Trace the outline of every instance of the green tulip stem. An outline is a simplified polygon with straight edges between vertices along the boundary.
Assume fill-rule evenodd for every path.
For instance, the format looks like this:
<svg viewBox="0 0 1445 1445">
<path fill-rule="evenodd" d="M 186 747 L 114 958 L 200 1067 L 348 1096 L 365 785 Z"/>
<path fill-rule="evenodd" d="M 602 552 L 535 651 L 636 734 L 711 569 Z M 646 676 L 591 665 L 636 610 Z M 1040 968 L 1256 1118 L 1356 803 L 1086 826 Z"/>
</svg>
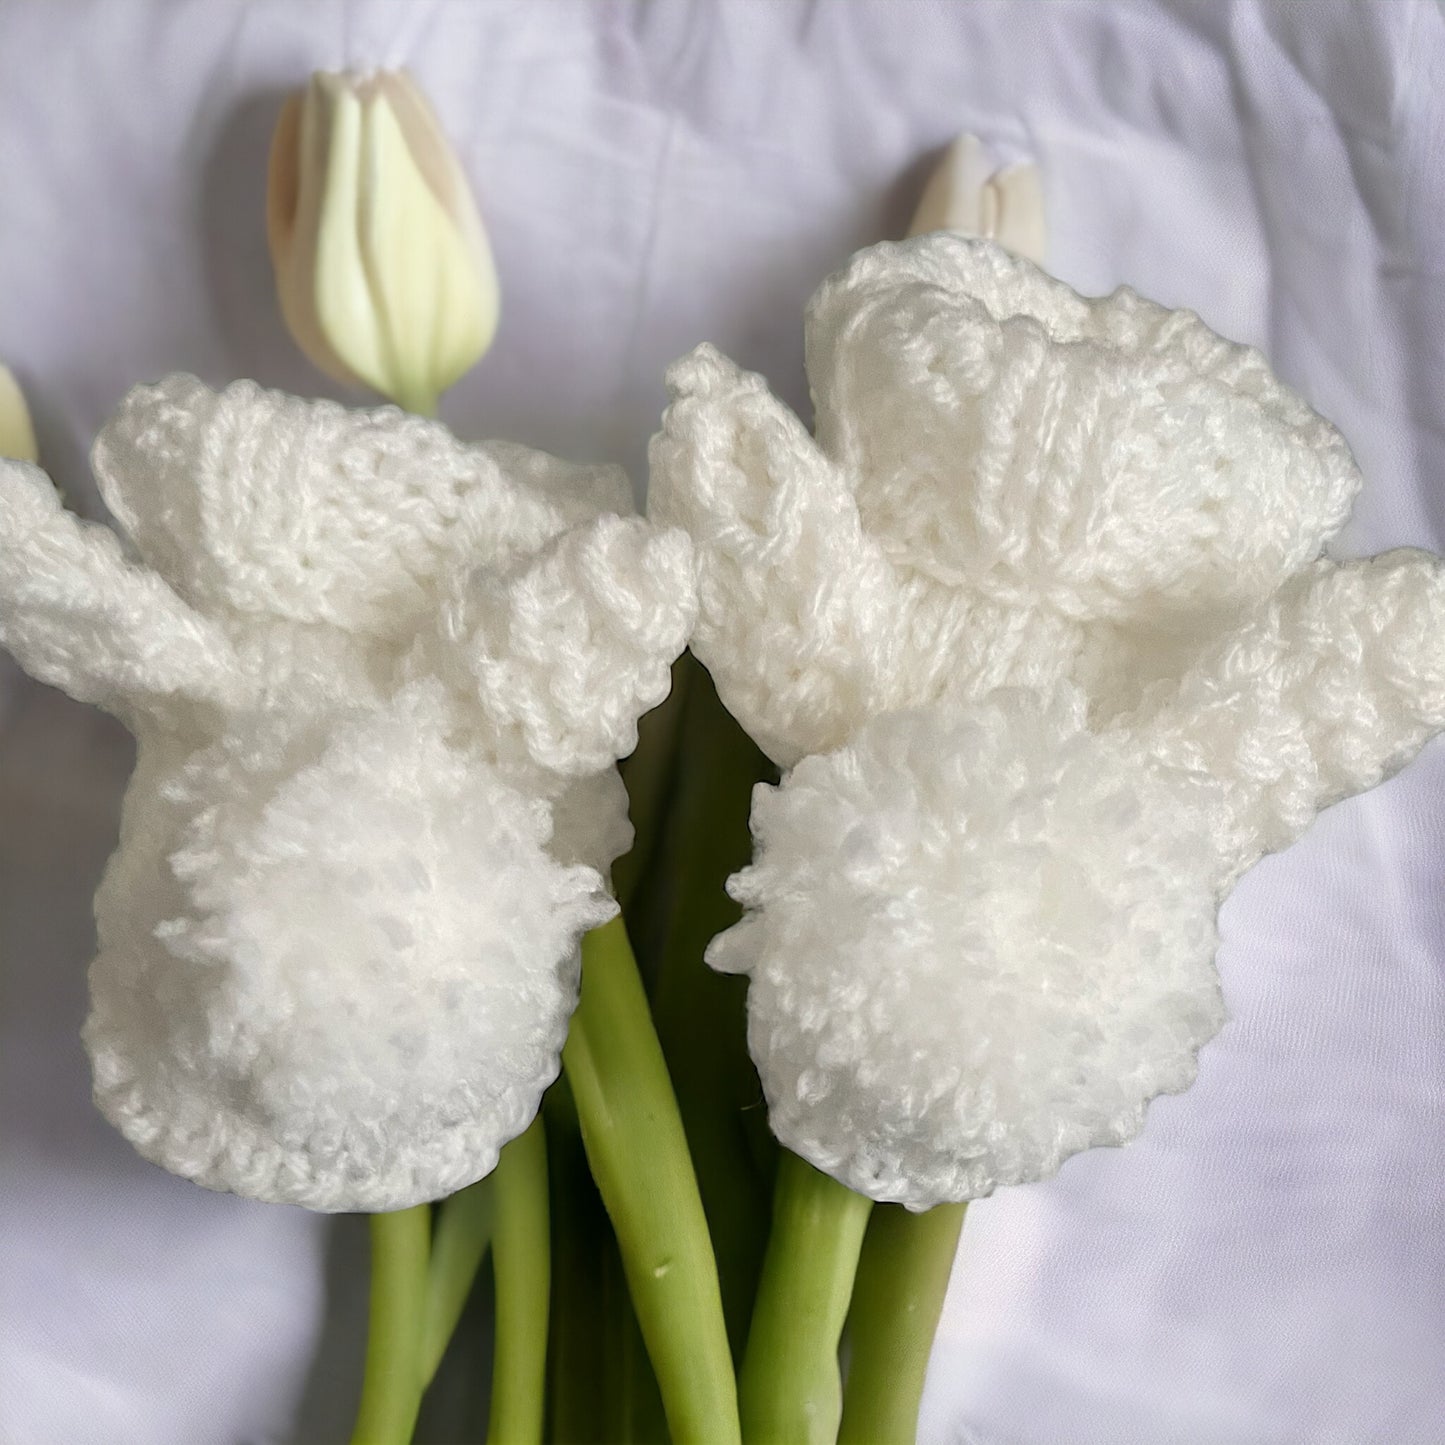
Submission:
<svg viewBox="0 0 1445 1445">
<path fill-rule="evenodd" d="M 673 664 L 671 685 L 666 699 L 639 719 L 637 747 L 619 766 L 629 797 L 629 817 L 635 830 L 632 848 L 613 863 L 612 875 L 615 894 L 629 915 L 644 880 L 655 884 L 652 868 L 662 836 L 670 794 L 676 786 L 682 727 L 686 704 L 689 657 L 685 654 Z"/>
<path fill-rule="evenodd" d="M 590 1167 L 615 1231 L 636 1315 L 658 1384 L 674 1445 L 737 1445 L 739 1434 L 735 1380 L 724 1322 L 715 1258 L 677 1104 L 623 921 L 618 917 L 583 939 L 581 998 L 562 1057 Z"/>
<path fill-rule="evenodd" d="M 850 1361 L 839 1441 L 841 1445 L 913 1445 L 928 1361 L 956 1253 L 966 1205 L 950 1203 L 915 1215 L 893 1204 L 875 1210 L 864 1243 L 849 1321 Z"/>
<path fill-rule="evenodd" d="M 659 935 L 659 970 L 652 996 L 653 1012 L 688 1137 L 717 1260 L 726 1322 L 735 1359 L 741 1361 L 766 1247 L 777 1148 L 767 1128 L 761 1086 L 746 1043 L 746 979 L 713 971 L 703 960 L 709 940 L 738 921 L 741 909 L 725 892 L 726 879 L 750 862 L 749 812 L 754 785 L 771 774 L 770 765 L 723 707 L 708 674 L 690 654 L 684 654 L 676 674 L 687 690 L 681 729 L 684 766 L 678 769 L 658 855 L 671 875 L 665 888 L 666 922 Z"/>
<path fill-rule="evenodd" d="M 398 383 L 388 395 L 389 399 L 406 411 L 419 416 L 433 419 L 437 417 L 439 406 L 439 395 L 421 387 Z"/>
<path fill-rule="evenodd" d="M 494 1211 L 490 1179 L 485 1179 L 449 1197 L 438 1207 L 429 1268 L 426 1307 L 423 1321 L 422 1374 L 424 1385 L 430 1384 L 448 1347 L 481 1264 L 491 1241 Z"/>
<path fill-rule="evenodd" d="M 550 1245 L 547 1146 L 543 1119 L 539 1113 L 527 1130 L 504 1147 L 492 1177 L 495 1200 L 493 1263 L 496 1283 L 496 1325 L 488 1445 L 541 1445 L 544 1418 L 550 1289 Z"/>
<path fill-rule="evenodd" d="M 872 1202 L 826 1176 L 787 1150 L 780 1157 L 770 1235 L 740 1379 L 740 1397 L 744 1438 L 751 1445 L 834 1445 L 842 1411 L 839 1347 Z"/>
<path fill-rule="evenodd" d="M 421 1342 L 426 1302 L 431 1223 L 431 1206 L 424 1204 L 400 1211 L 370 1216 L 372 1250 L 368 1342 L 362 1393 L 351 1445 L 406 1445 L 411 1439 L 422 1394 Z"/>
</svg>

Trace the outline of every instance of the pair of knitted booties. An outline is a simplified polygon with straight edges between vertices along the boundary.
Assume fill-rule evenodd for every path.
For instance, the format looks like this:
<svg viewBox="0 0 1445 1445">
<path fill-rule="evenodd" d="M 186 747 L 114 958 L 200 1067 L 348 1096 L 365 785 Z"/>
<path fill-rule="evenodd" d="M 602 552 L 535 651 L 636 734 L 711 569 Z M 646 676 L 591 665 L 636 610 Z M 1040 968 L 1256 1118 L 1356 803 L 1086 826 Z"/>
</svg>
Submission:
<svg viewBox="0 0 1445 1445">
<path fill-rule="evenodd" d="M 555 1075 L 577 989 L 579 937 L 615 913 L 605 879 L 631 838 L 617 769 L 686 645 L 710 668 L 722 700 L 785 774 L 754 798 L 755 861 L 731 885 L 747 912 L 708 952 L 713 967 L 749 975 L 749 1041 L 779 1140 L 855 1190 L 920 1208 L 1047 1176 L 1072 1152 L 1133 1137 L 1152 1096 L 1185 1088 L 1224 1015 L 1213 960 L 1218 903 L 1253 860 L 1298 836 L 1321 806 L 1374 785 L 1445 724 L 1445 581 L 1438 558 L 1404 550 L 1362 563 L 1324 558 L 1361 481 L 1344 441 L 1251 352 L 1125 290 L 1091 301 L 991 243 L 938 234 L 865 250 L 815 295 L 806 318 L 815 436 L 753 377 L 705 346 L 671 368 L 672 401 L 652 448 L 648 517 L 634 516 L 627 477 L 502 443 L 460 444 L 436 422 L 177 377 L 133 391 L 100 435 L 92 458 L 103 497 L 127 538 L 74 518 L 36 468 L 0 463 L 0 641 L 37 677 L 118 715 L 139 740 L 118 846 L 96 900 L 99 941 L 86 1034 L 99 1106 L 147 1158 L 210 1187 L 322 1209 L 390 1210 L 452 1192 L 489 1172 Z"/>
</svg>

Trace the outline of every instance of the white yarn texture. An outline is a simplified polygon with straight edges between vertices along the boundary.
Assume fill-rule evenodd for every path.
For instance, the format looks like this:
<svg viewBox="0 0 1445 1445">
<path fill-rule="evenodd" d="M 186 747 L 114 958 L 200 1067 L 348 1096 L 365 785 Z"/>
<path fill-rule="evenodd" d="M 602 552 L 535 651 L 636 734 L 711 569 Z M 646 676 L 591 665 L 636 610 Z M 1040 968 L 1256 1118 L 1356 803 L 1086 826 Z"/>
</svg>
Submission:
<svg viewBox="0 0 1445 1445">
<path fill-rule="evenodd" d="M 635 746 L 637 717 L 663 698 L 696 612 L 689 539 L 631 515 L 631 490 L 619 469 L 575 466 L 508 444 L 462 445 L 440 425 L 387 408 L 362 413 L 235 384 L 218 395 L 188 376 L 133 391 L 100 435 L 92 458 L 104 498 L 140 557 L 129 561 L 115 533 L 71 516 L 39 469 L 0 462 L 0 641 L 34 675 L 119 715 L 139 741 L 117 847 L 95 901 L 99 940 L 86 1031 L 99 1107 L 147 1158 L 209 1187 L 324 1210 L 393 1210 L 455 1191 L 490 1171 L 502 1144 L 526 1127 L 557 1067 L 576 993 L 579 936 L 614 913 L 603 875 L 631 837 L 615 761 Z"/>
<path fill-rule="evenodd" d="M 1132 1138 L 1150 1097 L 1186 1087 L 1223 1016 L 1213 964 L 1216 906 L 1245 867 L 1298 836 L 1321 807 L 1380 782 L 1445 724 L 1445 576 L 1439 559 L 1406 550 L 1357 564 L 1323 558 L 1361 482 L 1343 439 L 1272 376 L 1261 356 L 1127 290 L 1090 300 L 989 242 L 938 233 L 863 251 L 810 302 L 805 333 L 816 437 L 754 377 L 705 346 L 670 369 L 672 401 L 652 450 L 651 516 L 690 531 L 697 552 L 700 612 L 692 644 L 731 710 L 787 773 L 754 801 L 755 862 L 731 886 L 749 912 L 711 951 L 715 967 L 750 974 L 750 1040 L 779 1139 L 822 1169 L 870 1196 L 920 1208 L 1047 1176 L 1078 1149 Z"/>
</svg>

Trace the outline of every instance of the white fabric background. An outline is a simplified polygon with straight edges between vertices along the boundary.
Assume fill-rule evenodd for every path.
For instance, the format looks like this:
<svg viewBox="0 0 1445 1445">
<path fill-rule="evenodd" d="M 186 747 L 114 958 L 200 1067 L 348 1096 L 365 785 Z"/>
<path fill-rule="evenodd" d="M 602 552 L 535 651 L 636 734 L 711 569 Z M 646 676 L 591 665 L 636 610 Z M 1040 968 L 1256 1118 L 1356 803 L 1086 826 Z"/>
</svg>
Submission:
<svg viewBox="0 0 1445 1445">
<path fill-rule="evenodd" d="M 215 0 L 0 0 L 0 352 L 28 385 L 45 460 L 80 511 L 99 512 L 83 459 L 96 427 L 130 384 L 179 366 L 219 383 L 243 374 L 305 393 L 326 390 L 281 331 L 261 230 L 265 150 L 279 95 L 317 67 L 409 64 L 426 84 L 478 187 L 501 267 L 505 315 L 495 352 L 445 403 L 455 428 L 641 467 L 668 359 L 709 338 L 802 403 L 800 305 L 853 247 L 901 229 L 935 149 L 963 128 L 1043 165 L 1055 272 L 1090 292 L 1126 281 L 1255 344 L 1350 438 L 1370 479 L 1347 539 L 1352 551 L 1445 543 L 1445 10 L 1428 0 L 1292 4 L 633 3 Z M 1387 787 L 1330 811 L 1297 846 L 1253 870 L 1224 911 L 1220 963 L 1232 1016 L 1188 1095 L 1157 1102 L 1139 1143 L 1073 1159 L 1054 1182 L 1004 1193 L 971 1211 L 924 1402 L 923 1439 L 998 1445 L 1445 1440 L 1445 751 L 1435 747 Z M 8 672 L 0 761 L 0 1437 L 14 1445 L 200 1445 L 343 1438 L 349 1420 L 361 1271 L 351 1224 L 207 1194 L 142 1163 L 93 1115 L 80 1045 L 91 892 L 114 835 L 129 743 L 112 723 Z"/>
</svg>

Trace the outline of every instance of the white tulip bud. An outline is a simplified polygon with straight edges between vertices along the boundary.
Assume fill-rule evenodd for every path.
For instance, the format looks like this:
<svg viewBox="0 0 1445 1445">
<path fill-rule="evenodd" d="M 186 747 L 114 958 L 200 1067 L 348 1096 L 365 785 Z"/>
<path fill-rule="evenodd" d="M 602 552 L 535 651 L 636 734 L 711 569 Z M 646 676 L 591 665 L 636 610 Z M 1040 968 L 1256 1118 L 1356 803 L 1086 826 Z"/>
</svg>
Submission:
<svg viewBox="0 0 1445 1445">
<path fill-rule="evenodd" d="M 972 134 L 963 134 L 948 149 L 927 183 L 909 231 L 910 236 L 945 230 L 994 240 L 1013 252 L 1042 266 L 1046 254 L 1047 236 L 1039 169 L 1028 162 L 996 171 L 981 142 Z"/>
<path fill-rule="evenodd" d="M 10 370 L 0 364 L 0 457 L 32 462 L 37 461 L 37 445 L 28 409 L 23 393 Z"/>
<path fill-rule="evenodd" d="M 272 144 L 268 189 L 268 235 L 283 316 L 302 350 L 324 372 L 349 384 L 364 384 L 413 411 L 432 413 L 439 395 L 479 360 L 492 341 L 498 318 L 498 287 L 492 255 L 469 185 L 425 98 L 406 72 L 314 73 L 306 91 L 287 99 Z"/>
</svg>

